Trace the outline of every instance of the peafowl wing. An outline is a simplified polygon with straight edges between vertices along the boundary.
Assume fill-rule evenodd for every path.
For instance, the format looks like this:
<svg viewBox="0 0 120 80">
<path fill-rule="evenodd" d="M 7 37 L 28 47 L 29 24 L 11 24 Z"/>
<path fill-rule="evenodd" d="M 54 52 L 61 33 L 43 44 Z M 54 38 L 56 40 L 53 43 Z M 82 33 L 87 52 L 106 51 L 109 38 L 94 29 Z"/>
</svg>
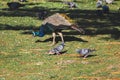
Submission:
<svg viewBox="0 0 120 80">
<path fill-rule="evenodd" d="M 81 34 L 83 32 L 84 34 L 84 30 L 83 29 L 78 27 L 78 25 L 74 24 L 74 21 L 64 14 L 56 13 L 52 15 L 45 19 L 42 23 L 44 25 L 48 25 L 50 29 L 51 27 L 52 30 L 56 29 L 54 30 L 59 29 L 70 29 L 71 28 L 80 32 Z"/>
</svg>

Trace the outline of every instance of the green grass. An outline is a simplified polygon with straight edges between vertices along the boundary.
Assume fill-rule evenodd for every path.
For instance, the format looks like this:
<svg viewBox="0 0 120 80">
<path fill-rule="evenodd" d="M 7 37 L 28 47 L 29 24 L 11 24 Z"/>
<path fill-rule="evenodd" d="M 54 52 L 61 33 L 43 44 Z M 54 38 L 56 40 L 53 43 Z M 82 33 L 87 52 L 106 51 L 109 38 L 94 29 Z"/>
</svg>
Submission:
<svg viewBox="0 0 120 80">
<path fill-rule="evenodd" d="M 111 14 L 107 15 L 105 15 L 102 17 L 95 15 L 95 1 L 88 3 L 91 0 L 82 0 L 78 3 L 79 9 L 69 9 L 66 7 L 63 9 L 61 6 L 62 4 L 58 2 L 41 2 L 43 3 L 39 2 L 34 3 L 33 4 L 31 0 L 29 2 L 23 3 L 28 5 L 16 11 L 10 11 L 6 5 L 7 1 L 0 1 L 0 34 L 0 80 L 109 80 L 119 80 L 120 78 L 120 44 L 120 22 L 119 24 L 120 19 L 120 15 L 117 11 L 117 8 L 120 7 L 118 4 L 120 4 L 119 0 L 115 1 L 115 4 L 111 5 L 109 5 L 111 10 Z M 65 13 L 77 22 L 80 26 L 84 28 L 86 32 L 86 34 L 82 35 L 72 30 L 65 30 L 63 31 L 66 44 L 64 51 L 66 51 L 65 54 L 59 55 L 51 55 L 45 54 L 53 47 L 47 46 L 52 43 L 51 34 L 45 36 L 45 37 L 41 38 L 37 37 L 33 37 L 31 33 L 30 32 L 31 29 L 37 30 L 41 24 L 42 20 L 39 20 L 36 16 L 36 12 L 38 12 L 37 10 L 43 9 L 43 8 L 50 11 L 50 15 L 57 12 Z M 93 55 L 91 56 L 86 59 L 81 58 L 75 51 L 76 48 L 94 48 L 98 51 L 93 52 Z M 56 43 L 57 46 L 60 42 L 59 37 L 57 39 L 59 40 L 57 44 Z M 40 40 L 44 42 L 37 42 L 37 40 Z"/>
</svg>

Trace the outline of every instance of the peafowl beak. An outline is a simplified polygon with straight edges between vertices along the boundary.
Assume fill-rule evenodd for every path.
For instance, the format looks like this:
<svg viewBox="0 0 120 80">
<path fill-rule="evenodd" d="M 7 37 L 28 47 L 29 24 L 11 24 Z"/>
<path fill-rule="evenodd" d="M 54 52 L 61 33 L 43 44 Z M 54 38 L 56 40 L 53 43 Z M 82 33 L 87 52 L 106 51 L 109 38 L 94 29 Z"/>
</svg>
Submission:
<svg viewBox="0 0 120 80">
<path fill-rule="evenodd" d="M 41 32 L 36 32 L 32 31 L 33 36 L 35 37 L 36 36 L 42 37 L 46 34 L 45 33 Z"/>
</svg>

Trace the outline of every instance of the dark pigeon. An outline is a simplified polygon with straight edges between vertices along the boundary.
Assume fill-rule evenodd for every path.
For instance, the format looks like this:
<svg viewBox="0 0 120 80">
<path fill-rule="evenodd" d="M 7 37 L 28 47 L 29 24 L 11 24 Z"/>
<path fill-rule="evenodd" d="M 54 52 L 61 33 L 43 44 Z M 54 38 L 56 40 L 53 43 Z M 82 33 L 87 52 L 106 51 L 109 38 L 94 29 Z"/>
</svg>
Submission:
<svg viewBox="0 0 120 80">
<path fill-rule="evenodd" d="M 8 7 L 12 10 L 16 10 L 20 7 L 26 6 L 23 4 L 18 3 L 20 2 L 9 2 L 11 3 L 7 3 Z"/>
<path fill-rule="evenodd" d="M 44 19 L 47 17 L 48 13 L 46 10 L 41 10 L 41 11 L 37 13 L 38 18 L 43 20 Z"/>
<path fill-rule="evenodd" d="M 78 26 L 78 25 L 71 21 L 72 19 L 69 18 L 66 14 L 56 13 L 44 19 L 40 27 L 38 32 L 31 31 L 33 32 L 31 33 L 35 36 L 43 37 L 47 34 L 51 34 L 52 32 L 53 40 L 52 46 L 53 44 L 54 46 L 56 37 L 57 33 L 61 38 L 61 41 L 64 42 L 64 40 L 62 30 L 73 29 L 79 32 L 84 34 L 85 33 L 83 29 Z"/>
<path fill-rule="evenodd" d="M 103 13 L 104 13 L 108 14 L 109 12 L 109 7 L 107 5 L 103 5 L 105 6 L 102 6 L 102 9 Z"/>
</svg>

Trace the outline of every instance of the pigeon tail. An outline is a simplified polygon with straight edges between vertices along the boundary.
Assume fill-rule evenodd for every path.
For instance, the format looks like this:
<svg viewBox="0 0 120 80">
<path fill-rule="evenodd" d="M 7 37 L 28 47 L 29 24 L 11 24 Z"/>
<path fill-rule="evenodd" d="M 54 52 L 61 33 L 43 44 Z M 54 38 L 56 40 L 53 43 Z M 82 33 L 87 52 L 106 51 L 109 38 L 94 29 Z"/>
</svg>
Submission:
<svg viewBox="0 0 120 80">
<path fill-rule="evenodd" d="M 79 53 L 80 53 L 81 50 L 80 49 L 76 49 L 76 52 Z"/>
</svg>

